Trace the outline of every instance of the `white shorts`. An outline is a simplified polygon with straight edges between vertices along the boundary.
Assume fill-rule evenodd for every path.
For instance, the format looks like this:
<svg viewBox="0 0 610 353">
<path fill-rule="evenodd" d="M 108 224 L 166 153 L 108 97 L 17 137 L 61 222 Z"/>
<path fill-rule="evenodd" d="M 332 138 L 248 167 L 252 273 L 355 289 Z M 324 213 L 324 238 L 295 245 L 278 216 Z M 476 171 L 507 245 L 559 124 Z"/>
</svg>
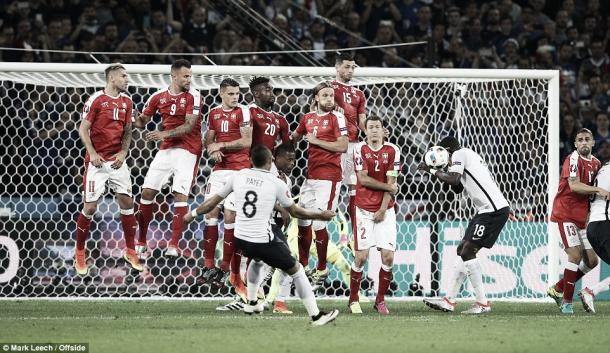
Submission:
<svg viewBox="0 0 610 353">
<path fill-rule="evenodd" d="M 559 228 L 561 239 L 561 244 L 564 249 L 575 246 L 582 245 L 586 249 L 593 249 L 587 237 L 586 233 L 586 229 L 581 229 L 577 227 L 574 223 L 562 222 L 557 222 Z"/>
<path fill-rule="evenodd" d="M 182 148 L 169 148 L 171 149 L 159 150 L 149 168 L 142 187 L 159 191 L 168 183 L 170 178 L 173 176 L 172 191 L 188 196 L 198 171 L 198 156 Z"/>
<path fill-rule="evenodd" d="M 374 212 L 370 212 L 356 207 L 356 217 L 357 229 L 354 241 L 355 250 L 366 250 L 375 247 L 379 249 L 383 249 L 395 251 L 397 238 L 397 230 L 396 215 L 393 208 L 387 209 L 384 220 L 376 224 L 373 220 Z"/>
<path fill-rule="evenodd" d="M 108 183 L 108 188 L 118 194 L 125 194 L 132 198 L 132 185 L 130 172 L 125 161 L 119 169 L 110 168 L 114 161 L 108 161 L 103 163 L 102 167 L 98 168 L 89 162 L 85 169 L 84 178 L 84 196 L 85 202 L 96 202 L 106 191 L 106 183 Z"/>
<path fill-rule="evenodd" d="M 206 199 L 210 196 L 218 193 L 224 186 L 227 180 L 234 175 L 238 171 L 234 170 L 219 170 L 211 172 L 205 191 L 205 197 Z M 222 207 L 224 205 L 225 208 L 229 210 L 235 211 L 234 193 L 232 191 L 225 199 L 219 203 L 218 207 Z"/>
<path fill-rule="evenodd" d="M 349 142 L 347 152 L 343 153 L 341 156 L 342 178 L 343 176 L 342 183 L 345 185 L 357 185 L 357 179 L 355 169 L 354 161 L 353 157 L 355 148 L 360 143 L 356 142 Z"/>
<path fill-rule="evenodd" d="M 333 181 L 323 180 L 306 179 L 300 189 L 299 206 L 310 209 L 333 210 L 333 211 L 337 209 L 339 193 L 342 183 Z M 308 220 L 303 220 L 299 219 L 298 221 L 299 225 L 308 225 L 312 222 Z M 315 221 L 315 223 L 321 222 L 325 225 L 329 222 L 323 221 Z"/>
</svg>

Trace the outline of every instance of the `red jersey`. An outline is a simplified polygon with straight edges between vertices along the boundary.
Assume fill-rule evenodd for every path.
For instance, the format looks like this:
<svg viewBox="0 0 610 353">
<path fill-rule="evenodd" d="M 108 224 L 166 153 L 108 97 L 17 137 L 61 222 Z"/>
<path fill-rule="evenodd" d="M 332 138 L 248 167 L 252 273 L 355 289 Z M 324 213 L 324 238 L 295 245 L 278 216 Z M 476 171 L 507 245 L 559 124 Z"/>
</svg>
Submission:
<svg viewBox="0 0 610 353">
<path fill-rule="evenodd" d="M 238 106 L 226 112 L 221 105 L 212 109 L 208 116 L 207 125 L 208 131 L 215 131 L 215 142 L 228 142 L 237 140 L 241 138 L 241 127 L 250 127 L 250 112 L 247 106 Z M 249 155 L 250 147 L 239 150 L 223 150 L 222 152 L 224 155 L 221 162 L 215 163 L 214 170 L 240 170 L 246 168 L 250 168 L 250 162 Z"/>
<path fill-rule="evenodd" d="M 326 141 L 335 142 L 342 136 L 347 136 L 347 130 L 344 116 L 336 111 L 332 111 L 319 116 L 316 112 L 307 113 L 302 117 L 296 130 L 300 135 L 304 136 L 308 133 L 312 133 L 319 139 Z M 309 143 L 308 152 L 308 160 L 307 164 L 308 170 L 307 179 L 338 181 L 342 181 L 341 152 L 332 152 L 315 145 Z"/>
<path fill-rule="evenodd" d="M 362 142 L 355 147 L 354 154 L 355 171 L 367 170 L 368 176 L 382 183 L 387 183 L 389 176 L 396 176 L 400 170 L 400 151 L 396 145 L 386 142 L 377 150 L 375 150 L 365 142 Z M 364 210 L 371 212 L 379 211 L 385 191 L 370 189 L 363 186 L 358 178 L 355 200 L 355 205 Z M 388 205 L 388 210 L 394 206 L 394 199 L 391 199 Z"/>
<path fill-rule="evenodd" d="M 267 111 L 252 103 L 249 107 L 251 120 L 252 132 L 252 147 L 262 144 L 268 147 L 273 153 L 278 136 L 281 139 L 282 143 L 286 143 L 290 140 L 288 123 L 284 117 L 277 113 L 272 111 Z"/>
<path fill-rule="evenodd" d="M 359 128 L 358 121 L 358 115 L 365 113 L 366 100 L 364 94 L 361 90 L 350 85 L 335 80 L 331 81 L 334 89 L 334 97 L 336 106 L 343 108 L 345 118 L 347 123 L 348 133 L 349 142 L 358 142 L 358 132 Z"/>
<path fill-rule="evenodd" d="M 122 142 L 125 126 L 133 122 L 133 104 L 131 98 L 124 93 L 120 93 L 116 98 L 106 94 L 102 90 L 96 92 L 87 99 L 83 108 L 82 119 L 91 122 L 90 135 L 90 139 L 97 154 L 101 156 L 104 160 L 114 160 L 113 156 L 122 150 Z M 90 159 L 89 153 L 86 152 L 85 159 L 85 163 L 88 163 Z"/>
<path fill-rule="evenodd" d="M 183 92 L 173 95 L 168 88 L 156 92 L 150 96 L 144 107 L 143 114 L 148 116 L 152 116 L 158 111 L 162 118 L 162 126 L 164 131 L 171 130 L 184 124 L 186 115 L 197 115 L 197 121 L 191 132 L 186 135 L 164 139 L 160 146 L 160 149 L 179 148 L 184 149 L 198 156 L 202 153 L 202 145 L 201 124 L 202 120 L 200 110 L 202 102 L 200 94 L 196 89 L 191 89 L 187 92 Z"/>
<path fill-rule="evenodd" d="M 570 222 L 575 224 L 579 229 L 585 229 L 589 210 L 589 195 L 579 194 L 571 191 L 568 181 L 568 177 L 578 177 L 581 182 L 588 185 L 593 185 L 597 173 L 601 166 L 601 162 L 593 156 L 590 160 L 584 158 L 579 155 L 577 151 L 573 151 L 564 161 L 561 172 L 558 191 L 555 197 L 552 210 L 551 221 L 556 222 Z"/>
</svg>

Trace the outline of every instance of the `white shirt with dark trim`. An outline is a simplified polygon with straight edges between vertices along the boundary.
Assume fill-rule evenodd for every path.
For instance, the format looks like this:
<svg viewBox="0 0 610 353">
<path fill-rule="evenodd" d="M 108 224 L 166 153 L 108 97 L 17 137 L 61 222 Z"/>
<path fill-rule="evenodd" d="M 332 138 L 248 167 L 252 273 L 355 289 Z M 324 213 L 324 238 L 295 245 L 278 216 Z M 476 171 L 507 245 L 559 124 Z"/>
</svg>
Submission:
<svg viewBox="0 0 610 353">
<path fill-rule="evenodd" d="M 604 198 L 596 194 L 590 204 L 589 222 L 606 221 L 610 220 L 609 214 L 609 210 L 610 202 Z M 595 185 L 605 190 L 610 191 L 610 164 L 607 163 L 599 169 L 595 181 Z"/>
<path fill-rule="evenodd" d="M 271 241 L 274 237 L 271 227 L 270 219 L 277 200 L 282 207 L 291 207 L 294 203 L 290 196 L 290 192 L 286 184 L 277 177 L 266 170 L 254 168 L 248 168 L 239 171 L 227 181 L 225 185 L 217 194 L 224 198 L 234 191 L 236 213 L 235 228 L 235 237 L 252 243 L 266 243 Z"/>
<path fill-rule="evenodd" d="M 273 163 L 270 170 L 270 173 L 286 184 L 290 194 L 292 196 L 291 192 L 292 186 L 292 182 L 289 176 L 288 176 L 284 174 L 283 175 L 286 179 L 284 180 L 281 176 L 280 178 L 280 173 L 274 163 Z M 280 211 L 274 210 L 271 217 L 270 221 L 272 225 L 276 225 L 276 221 L 274 220 L 282 218 Z"/>
<path fill-rule="evenodd" d="M 461 148 L 453 153 L 451 157 L 451 165 L 448 171 L 461 174 L 461 182 L 467 195 L 472 201 L 478 213 L 488 213 L 497 211 L 509 205 L 493 178 L 485 162 L 480 155 L 468 148 Z"/>
</svg>

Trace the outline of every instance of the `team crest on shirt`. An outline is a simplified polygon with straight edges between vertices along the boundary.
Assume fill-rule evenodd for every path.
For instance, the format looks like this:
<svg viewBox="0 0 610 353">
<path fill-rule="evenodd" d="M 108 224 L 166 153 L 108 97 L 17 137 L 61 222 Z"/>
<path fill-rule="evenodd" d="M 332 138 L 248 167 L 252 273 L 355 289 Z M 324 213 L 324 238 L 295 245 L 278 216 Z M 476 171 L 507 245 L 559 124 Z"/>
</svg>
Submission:
<svg viewBox="0 0 610 353">
<path fill-rule="evenodd" d="M 231 119 L 234 120 L 236 119 L 236 113 L 232 113 L 230 116 Z"/>
<path fill-rule="evenodd" d="M 160 100 L 160 104 L 164 104 L 167 103 L 167 99 L 165 98 L 161 98 Z"/>
<path fill-rule="evenodd" d="M 264 118 L 263 114 L 259 113 L 257 113 L 256 116 L 258 119 L 263 119 Z"/>
<path fill-rule="evenodd" d="M 371 158 L 371 154 L 370 153 L 366 153 L 365 156 L 365 158 L 370 159 Z"/>
<path fill-rule="evenodd" d="M 186 104 L 186 100 L 185 98 L 181 98 L 180 100 L 180 104 L 181 108 L 185 108 Z"/>
<path fill-rule="evenodd" d="M 324 120 L 326 121 L 323 121 L 323 126 L 326 127 L 328 125 L 329 121 L 328 120 Z"/>
<path fill-rule="evenodd" d="M 311 119 L 310 117 L 307 121 L 307 124 L 311 124 L 313 121 L 312 117 Z"/>
<path fill-rule="evenodd" d="M 214 114 L 213 116 L 213 120 L 218 120 L 220 118 L 220 114 Z"/>
<path fill-rule="evenodd" d="M 104 108 L 107 108 L 109 106 L 108 102 L 104 102 L 100 105 Z"/>
</svg>

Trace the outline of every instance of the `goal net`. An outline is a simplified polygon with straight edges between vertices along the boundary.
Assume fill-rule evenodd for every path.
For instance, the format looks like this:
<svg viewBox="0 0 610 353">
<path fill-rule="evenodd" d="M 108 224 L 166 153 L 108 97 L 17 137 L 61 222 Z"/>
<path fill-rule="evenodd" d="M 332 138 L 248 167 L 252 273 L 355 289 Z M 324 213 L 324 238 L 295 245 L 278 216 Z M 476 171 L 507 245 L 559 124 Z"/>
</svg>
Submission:
<svg viewBox="0 0 610 353">
<path fill-rule="evenodd" d="M 461 195 L 456 195 L 437 181 L 415 170 L 426 150 L 447 134 L 457 136 L 462 144 L 478 152 L 484 158 L 511 206 L 511 217 L 493 249 L 480 251 L 487 293 L 493 298 L 524 299 L 544 298 L 547 285 L 557 279 L 560 258 L 547 221 L 550 201 L 558 181 L 558 75 L 551 71 L 396 69 L 358 68 L 353 83 L 367 96 L 367 114 L 381 116 L 390 132 L 389 141 L 399 146 L 402 154 L 402 171 L 399 178 L 400 192 L 397 196 L 398 237 L 392 285 L 388 296 L 401 297 L 444 294 L 457 256 L 456 248 L 475 208 Z M 171 236 L 172 195 L 164 189 L 156 199 L 155 217 L 149 228 L 148 243 L 151 252 L 142 274 L 131 274 L 121 257 L 124 242 L 117 205 L 111 192 L 100 200 L 87 243 L 88 257 L 92 270 L 86 278 L 77 277 L 73 265 L 76 218 L 83 205 L 81 195 L 84 151 L 77 129 L 83 104 L 88 95 L 104 87 L 103 66 L 84 64 L 4 64 L 0 71 L 0 89 L 3 138 L 0 192 L 0 295 L 12 297 L 143 297 L 147 296 L 200 297 L 231 296 L 230 290 L 200 286 L 195 282 L 203 263 L 202 248 L 203 221 L 189 225 L 180 242 L 182 257 L 167 261 L 161 254 Z M 301 115 L 308 110 L 310 91 L 317 82 L 334 78 L 334 68 L 246 67 L 194 66 L 193 86 L 202 92 L 204 115 L 219 102 L 218 86 L 223 77 L 232 76 L 242 85 L 242 104 L 253 101 L 246 85 L 253 75 L 269 76 L 276 92 L 276 110 L 286 117 L 293 131 Z M 330 224 L 331 247 L 330 276 L 321 295 L 344 296 L 350 284 L 345 275 L 354 257 L 349 248 L 339 243 L 340 233 L 350 230 L 345 215 L 347 195 L 343 192 L 339 208 L 342 215 Z M 149 95 L 170 83 L 169 66 L 126 65 L 131 78 L 129 91 L 139 112 Z M 135 130 L 129 159 L 135 199 L 138 204 L 144 176 L 159 146 L 144 141 L 142 130 Z M 200 203 L 212 164 L 203 157 L 189 204 Z M 376 251 L 372 251 L 362 291 L 374 295 L 381 261 Z M 292 174 L 295 196 L 306 174 L 305 141 L 298 146 L 298 160 Z M 461 296 L 471 296 L 470 285 L 464 285 Z M 217 260 L 223 245 L 219 240 Z M 296 235 L 294 225 L 288 235 Z M 158 116 L 154 128 L 160 128 Z"/>
</svg>

